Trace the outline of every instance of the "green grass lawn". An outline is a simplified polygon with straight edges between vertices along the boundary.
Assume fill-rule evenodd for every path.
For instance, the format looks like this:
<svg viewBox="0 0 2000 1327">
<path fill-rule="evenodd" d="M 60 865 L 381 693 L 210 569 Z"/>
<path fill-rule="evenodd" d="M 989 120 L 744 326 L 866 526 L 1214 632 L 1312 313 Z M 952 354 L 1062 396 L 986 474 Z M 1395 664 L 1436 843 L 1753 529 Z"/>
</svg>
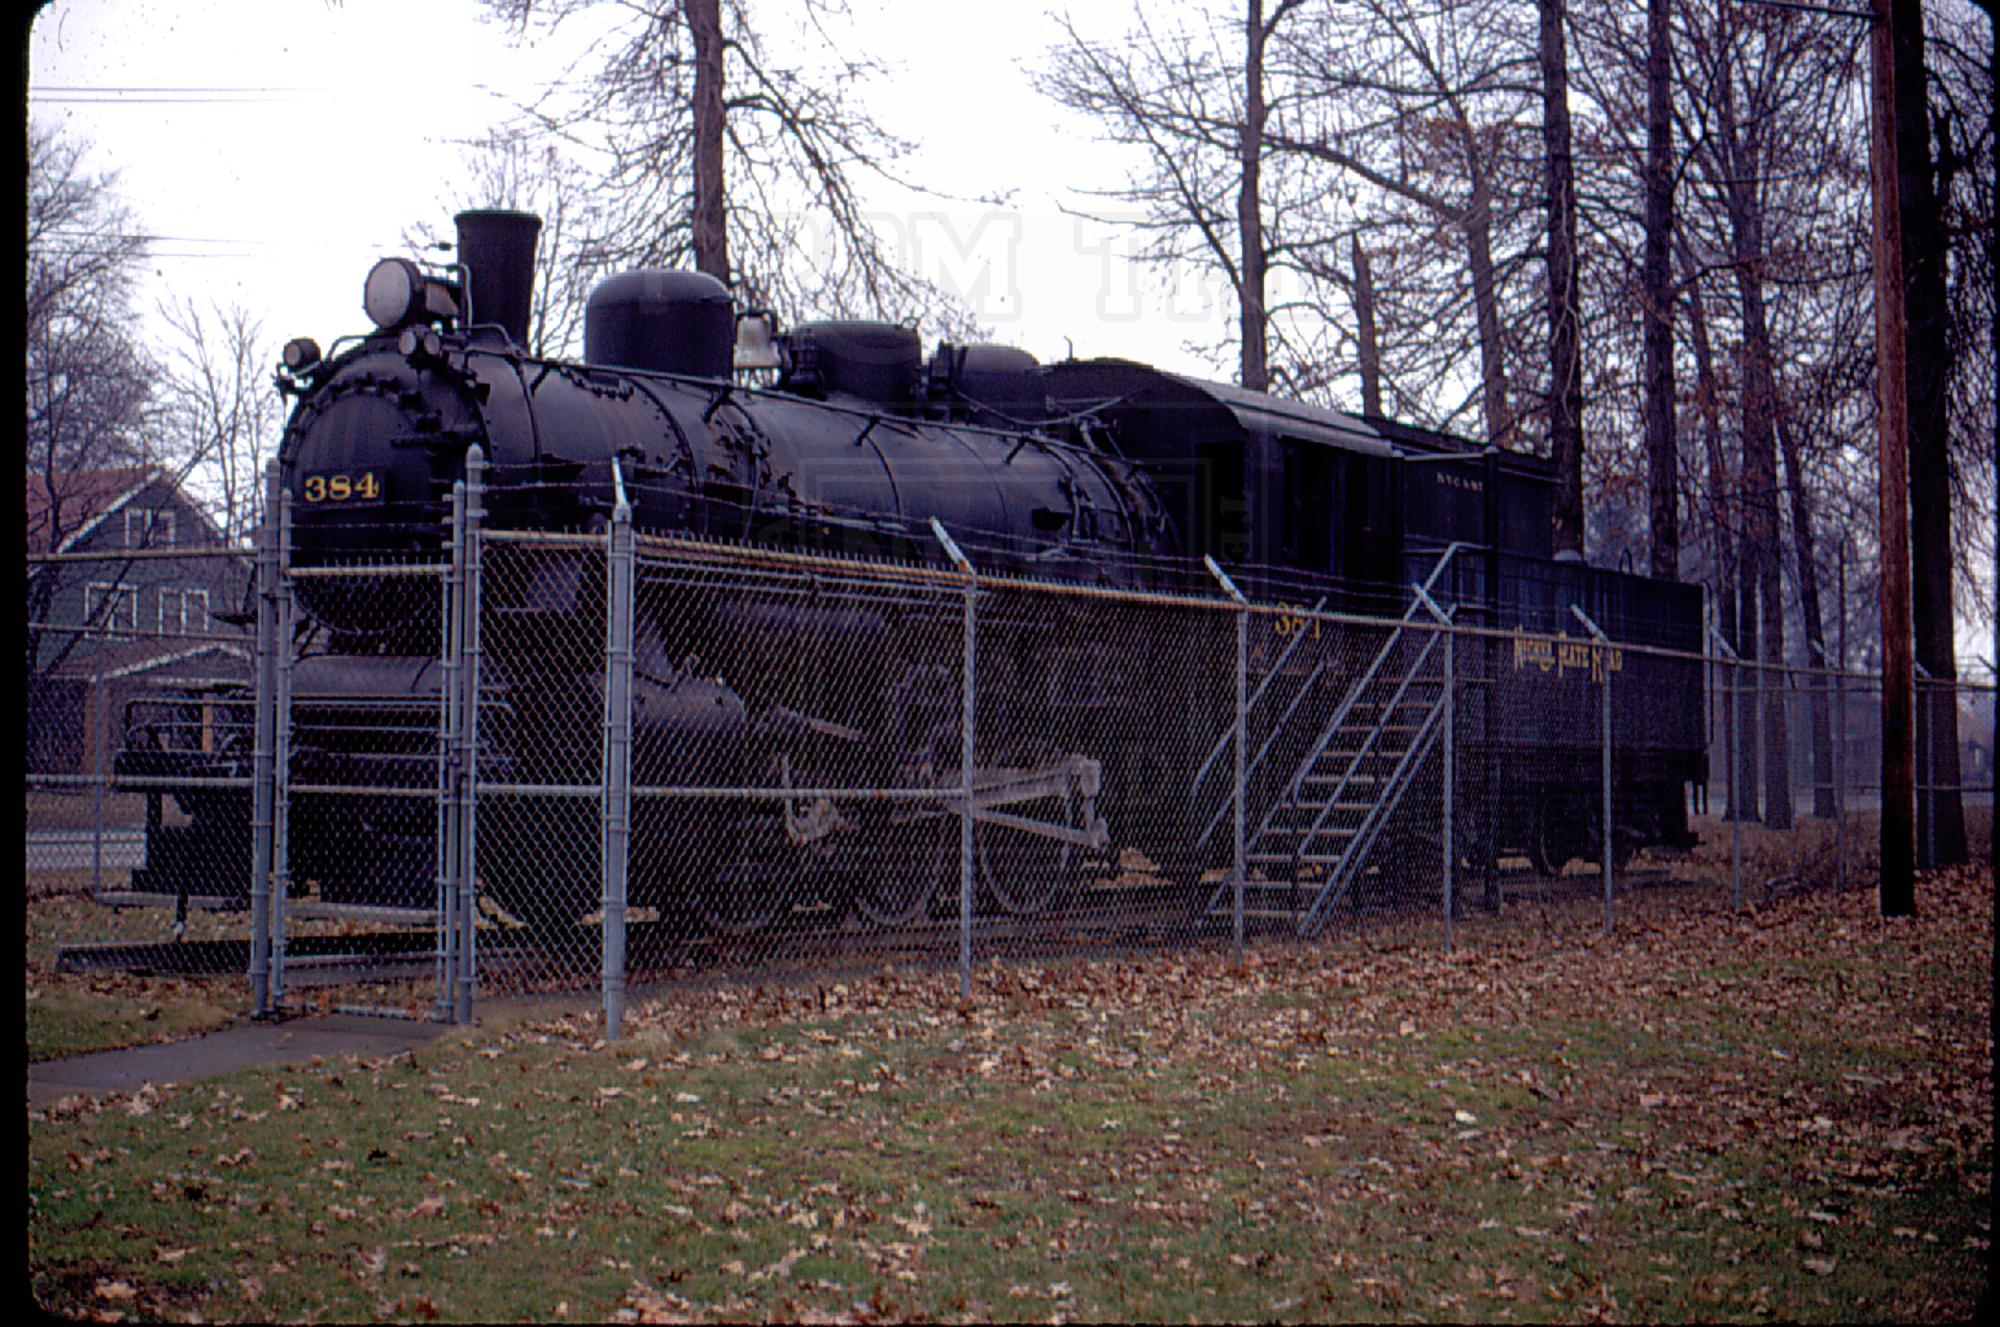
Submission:
<svg viewBox="0 0 2000 1327">
<path fill-rule="evenodd" d="M 179 1320 L 1310 1319 L 1941 1320 L 1969 1315 L 1990 1285 L 1992 890 L 1990 873 L 1960 870 L 1926 880 L 1915 921 L 1880 922 L 1868 893 L 1799 895 L 1733 915 L 1690 893 L 1623 901 L 1615 938 L 1590 906 L 1526 908 L 1464 930 L 1455 952 L 1391 929 L 1229 963 L 1226 955 L 1181 952 L 1132 961 L 982 969 L 969 1005 L 949 975 L 887 973 L 834 985 L 671 992 L 635 1010 L 626 1042 L 597 1042 L 592 1019 L 481 1026 L 400 1058 L 291 1066 L 30 1115 L 29 1264 L 37 1302 L 63 1315 Z"/>
<path fill-rule="evenodd" d="M 92 900 L 89 871 L 33 872 L 28 876 L 24 909 L 25 973 L 24 1041 L 28 1060 L 176 1039 L 225 1025 L 246 1015 L 250 1005 L 240 971 L 190 978 L 143 977 L 112 971 L 69 973 L 56 971 L 57 952 L 62 945 L 97 943 L 171 943 L 171 909 L 156 908 L 111 909 Z M 187 935 L 192 940 L 241 937 L 247 933 L 247 918 L 239 913 L 211 914 L 191 911 Z M 122 890 L 127 883 L 123 871 L 109 874 L 105 887 Z"/>
</svg>

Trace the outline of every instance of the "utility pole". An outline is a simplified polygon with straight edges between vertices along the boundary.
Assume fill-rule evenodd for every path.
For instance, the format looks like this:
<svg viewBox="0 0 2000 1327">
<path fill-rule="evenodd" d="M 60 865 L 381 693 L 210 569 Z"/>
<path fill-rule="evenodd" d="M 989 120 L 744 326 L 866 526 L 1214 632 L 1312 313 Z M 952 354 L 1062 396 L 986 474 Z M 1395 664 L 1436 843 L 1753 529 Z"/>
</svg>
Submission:
<svg viewBox="0 0 2000 1327">
<path fill-rule="evenodd" d="M 1915 810 L 1914 800 L 1913 687 L 1906 349 L 1907 325 L 1903 282 L 1894 85 L 1894 28 L 1899 0 L 1872 0 L 1871 67 L 1871 169 L 1879 443 L 1878 496 L 1880 511 L 1880 594 L 1883 682 L 1879 911 L 1884 918 L 1914 914 Z"/>
</svg>

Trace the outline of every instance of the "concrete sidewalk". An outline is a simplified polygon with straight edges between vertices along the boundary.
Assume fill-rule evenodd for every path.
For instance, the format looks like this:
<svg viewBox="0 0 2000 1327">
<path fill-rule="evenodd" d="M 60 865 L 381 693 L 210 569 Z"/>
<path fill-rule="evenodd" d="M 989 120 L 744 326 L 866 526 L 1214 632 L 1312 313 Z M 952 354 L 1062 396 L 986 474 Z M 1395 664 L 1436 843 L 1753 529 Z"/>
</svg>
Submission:
<svg viewBox="0 0 2000 1327">
<path fill-rule="evenodd" d="M 182 1041 L 100 1052 L 28 1064 L 27 1103 L 30 1108 L 48 1108 L 66 1097 L 134 1091 L 146 1083 L 181 1083 L 263 1065 L 325 1057 L 390 1055 L 434 1040 L 452 1030 L 446 1025 L 424 1021 L 334 1014 L 244 1024 Z"/>
</svg>

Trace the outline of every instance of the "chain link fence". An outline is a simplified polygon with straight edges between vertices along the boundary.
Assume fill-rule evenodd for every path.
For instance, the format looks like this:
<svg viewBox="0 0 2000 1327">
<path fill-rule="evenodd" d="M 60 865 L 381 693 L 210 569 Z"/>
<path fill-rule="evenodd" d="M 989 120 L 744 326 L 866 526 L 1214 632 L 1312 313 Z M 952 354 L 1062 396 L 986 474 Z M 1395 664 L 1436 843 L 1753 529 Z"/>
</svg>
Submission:
<svg viewBox="0 0 2000 1327">
<path fill-rule="evenodd" d="M 244 600 L 252 559 L 235 548 L 175 545 L 164 520 L 137 527 L 113 514 L 79 529 L 68 550 L 26 557 L 25 792 L 25 939 L 30 1002 L 55 1006 L 134 969 L 180 980 L 242 976 L 248 964 L 254 640 L 235 614 Z"/>
<path fill-rule="evenodd" d="M 1332 931 L 1390 926 L 1448 944 L 1486 919 L 1566 907 L 1613 927 L 1625 908 L 1694 891 L 1724 907 L 1800 889 L 1872 884 L 1879 818 L 1880 684 L 1868 675 L 1739 663 L 1714 635 L 1662 633 L 1667 616 L 1600 591 L 1603 574 L 1452 548 L 1414 554 L 1401 616 L 1345 587 L 1254 581 L 1246 594 L 1219 566 L 1173 593 L 998 575 L 937 528 L 938 563 L 869 561 L 639 534 L 620 498 L 576 533 L 485 530 L 486 473 L 475 457 L 445 528 L 355 524 L 343 537 L 396 554 L 296 556 L 289 503 L 256 554 L 220 553 L 248 610 L 209 630 L 147 631 L 111 599 L 31 623 L 45 637 L 90 640 L 30 675 L 27 792 L 30 901 L 63 899 L 60 924 L 30 928 L 30 964 L 247 974 L 257 1012 L 322 1003 L 462 1021 L 480 994 L 601 986 L 614 1035 L 629 985 L 701 974 L 863 971 L 898 964 L 971 968 L 993 959 L 1089 957 L 1149 948 L 1306 942 Z M 1919 679 L 1919 858 L 1991 855 L 1993 687 Z M 30 559 L 30 572 L 116 586 L 120 577 L 82 561 Z"/>
</svg>

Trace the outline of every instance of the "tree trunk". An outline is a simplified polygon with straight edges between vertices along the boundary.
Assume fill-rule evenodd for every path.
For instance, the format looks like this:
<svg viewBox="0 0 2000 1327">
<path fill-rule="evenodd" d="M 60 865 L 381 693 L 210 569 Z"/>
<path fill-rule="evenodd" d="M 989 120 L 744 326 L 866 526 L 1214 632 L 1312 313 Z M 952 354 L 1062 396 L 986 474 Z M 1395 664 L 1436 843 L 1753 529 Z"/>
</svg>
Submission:
<svg viewBox="0 0 2000 1327">
<path fill-rule="evenodd" d="M 1762 820 L 1760 776 L 1763 766 L 1763 737 L 1757 722 L 1760 713 L 1770 704 L 1772 688 L 1769 677 L 1763 669 L 1754 667 L 1740 671 L 1733 720 L 1733 738 L 1736 748 L 1736 768 L 1742 820 Z M 1733 645 L 1739 659 L 1752 664 L 1760 661 L 1760 619 L 1757 609 L 1757 566 L 1744 550 L 1749 540 L 1739 540 L 1734 591 L 1734 612 L 1736 635 Z"/>
<path fill-rule="evenodd" d="M 1717 629 L 1732 649 L 1743 655 L 1736 608 L 1737 565 L 1734 505 L 1736 486 L 1732 481 L 1722 439 L 1720 395 L 1700 285 L 1692 259 L 1684 254 L 1682 264 L 1688 274 L 1690 339 L 1696 368 L 1696 403 L 1702 422 L 1709 515 L 1716 543 L 1716 581 Z M 1748 729 L 1741 717 L 1747 712 L 1735 693 L 1747 680 L 1747 675 L 1733 668 L 1724 672 L 1724 685 L 1731 689 L 1721 722 L 1728 731 L 1730 766 L 1727 770 L 1725 815 L 1731 819 L 1755 819 L 1754 756 L 1742 739 Z"/>
<path fill-rule="evenodd" d="M 1547 181 L 1550 347 L 1549 432 L 1558 485 L 1554 509 L 1554 547 L 1581 553 L 1585 539 L 1582 487 L 1582 404 L 1576 234 L 1576 205 L 1565 47 L 1565 0 L 1540 0 L 1540 55 L 1543 103 L 1543 138 Z"/>
<path fill-rule="evenodd" d="M 727 239 L 723 155 L 725 131 L 723 92 L 724 62 L 719 0 L 685 0 L 684 14 L 689 27 L 695 58 L 693 99 L 694 139 L 693 201 L 691 228 L 696 269 L 728 284 L 730 278 Z"/>
<path fill-rule="evenodd" d="M 1371 265 L 1358 235 L 1351 242 L 1355 272 L 1354 295 L 1363 414 L 1379 417 L 1382 413 L 1379 346 Z"/>
<path fill-rule="evenodd" d="M 1268 388 L 1265 312 L 1266 257 L 1261 221 L 1261 156 L 1266 115 L 1262 83 L 1265 34 L 1261 0 L 1248 0 L 1245 24 L 1245 112 L 1239 140 L 1240 178 L 1237 204 L 1241 273 L 1238 293 L 1241 349 L 1240 372 L 1243 387 L 1262 392 Z"/>
<path fill-rule="evenodd" d="M 1792 524 L 1804 637 L 1810 667 L 1817 671 L 1808 679 L 1808 718 L 1813 770 L 1814 816 L 1830 820 L 1836 813 L 1831 737 L 1825 634 L 1818 581 L 1812 504 L 1805 480 L 1795 433 L 1786 412 L 1779 412 L 1778 432 L 1792 503 Z"/>
<path fill-rule="evenodd" d="M 1909 535 L 1907 344 L 1896 133 L 1894 31 L 1899 17 L 1895 0 L 1873 0 L 1874 21 L 1870 39 L 1870 175 L 1874 222 L 1871 252 L 1874 274 L 1878 418 L 1878 511 L 1881 550 L 1878 587 L 1882 637 L 1881 800 L 1878 906 L 1883 918 L 1914 915 L 1915 830 L 1913 796 L 1914 770 Z"/>
<path fill-rule="evenodd" d="M 1673 337 L 1673 302 L 1669 249 L 1673 230 L 1673 172 L 1670 102 L 1670 0 L 1649 0 L 1647 64 L 1647 155 L 1645 167 L 1645 211 L 1641 301 L 1643 316 L 1643 424 L 1648 462 L 1649 514 L 1652 576 L 1678 580 L 1680 546 Z"/>
<path fill-rule="evenodd" d="M 1469 268 L 1480 347 L 1483 404 L 1488 443 L 1504 448 L 1512 443 L 1513 423 L 1509 409 L 1505 354 L 1497 305 L 1496 282 L 1491 249 L 1491 194 L 1484 167 L 1478 158 L 1476 146 L 1468 143 L 1468 166 L 1472 173 L 1471 201 L 1464 216 Z"/>
<path fill-rule="evenodd" d="M 1949 384 L 1952 372 L 1946 269 L 1947 247 L 1930 143 L 1921 5 L 1915 0 L 1895 0 L 1894 30 L 1896 137 L 1907 331 L 1907 405 L 1909 420 L 1909 474 L 1912 511 L 1921 515 L 1911 530 L 1912 604 L 1915 660 L 1930 677 L 1917 682 L 1918 797 L 1917 802 L 1917 860 L 1920 867 L 1959 863 L 1967 856 L 1957 754 L 1956 677 L 1952 578 Z"/>
<path fill-rule="evenodd" d="M 1735 120 L 1731 73 L 1725 68 L 1721 83 L 1722 135 L 1731 177 L 1724 192 L 1731 232 L 1733 267 L 1742 317 L 1742 388 L 1740 405 L 1746 511 L 1741 548 L 1745 587 L 1754 586 L 1761 611 L 1759 658 L 1772 665 L 1784 664 L 1784 623 L 1778 550 L 1779 524 L 1775 427 L 1776 396 L 1772 346 L 1763 292 L 1764 254 L 1761 203 L 1754 190 L 1764 164 L 1759 123 L 1740 129 Z M 1765 825 L 1775 829 L 1791 829 L 1793 821 L 1783 674 L 1766 674 L 1764 716 Z"/>
</svg>

